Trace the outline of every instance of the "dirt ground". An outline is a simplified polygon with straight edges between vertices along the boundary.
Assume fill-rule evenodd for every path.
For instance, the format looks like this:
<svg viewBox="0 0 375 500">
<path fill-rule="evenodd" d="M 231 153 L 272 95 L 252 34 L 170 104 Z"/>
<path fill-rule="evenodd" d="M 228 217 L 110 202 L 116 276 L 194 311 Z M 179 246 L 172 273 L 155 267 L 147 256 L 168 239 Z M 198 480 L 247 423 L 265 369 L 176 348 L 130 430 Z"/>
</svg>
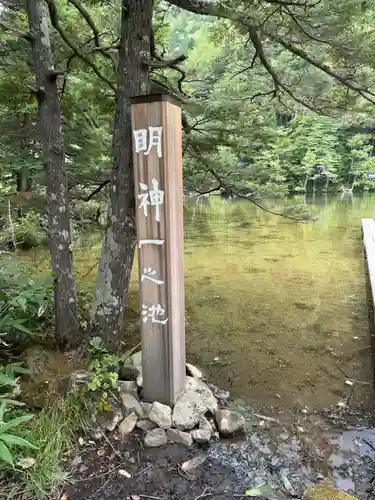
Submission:
<svg viewBox="0 0 375 500">
<path fill-rule="evenodd" d="M 247 415 L 248 427 L 244 435 L 230 440 L 221 440 L 202 447 L 187 448 L 181 445 L 172 445 L 151 449 L 143 447 L 141 433 L 124 440 L 114 433 L 100 442 L 88 442 L 83 446 L 81 454 L 75 458 L 71 483 L 64 492 L 68 500 L 139 500 L 144 498 L 154 500 L 196 500 L 206 498 L 217 498 L 223 500 L 244 497 L 246 490 L 257 485 L 265 484 L 272 488 L 279 500 L 302 497 L 305 490 L 325 479 L 332 481 L 337 487 L 355 495 L 360 500 L 369 500 L 375 496 L 375 430 L 369 426 L 369 414 L 359 414 L 348 409 L 346 414 L 334 408 L 315 413 L 298 415 L 293 425 L 281 423 L 276 412 L 272 418 L 255 413 Z M 205 458 L 202 464 L 187 472 L 182 464 L 195 457 Z M 132 477 L 124 477 L 124 470 Z"/>
<path fill-rule="evenodd" d="M 67 488 L 65 492 L 69 500 L 93 499 L 98 500 L 124 500 L 128 498 L 138 500 L 138 498 L 191 500 L 195 499 L 204 493 L 215 492 L 215 497 L 224 500 L 231 500 L 235 493 L 243 497 L 246 486 L 245 482 L 239 482 L 234 469 L 208 458 L 195 470 L 188 474 L 184 473 L 180 467 L 182 463 L 204 452 L 196 449 L 188 449 L 180 445 L 169 445 L 161 448 L 147 449 L 143 448 L 140 440 L 134 437 L 125 442 L 107 443 L 98 450 L 93 448 L 82 455 L 82 464 L 74 480 L 74 484 Z M 122 468 L 132 475 L 131 479 L 121 476 L 119 472 Z"/>
</svg>

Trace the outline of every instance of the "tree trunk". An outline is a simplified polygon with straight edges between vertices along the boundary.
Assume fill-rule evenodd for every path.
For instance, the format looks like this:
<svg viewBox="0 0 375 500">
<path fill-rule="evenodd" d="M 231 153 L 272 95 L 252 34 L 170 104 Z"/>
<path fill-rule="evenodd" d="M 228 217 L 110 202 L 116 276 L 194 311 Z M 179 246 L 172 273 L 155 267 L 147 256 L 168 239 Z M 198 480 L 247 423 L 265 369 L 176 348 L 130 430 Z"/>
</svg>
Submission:
<svg viewBox="0 0 375 500">
<path fill-rule="evenodd" d="M 23 116 L 23 122 L 22 120 L 21 130 L 20 149 L 22 165 L 20 169 L 15 173 L 15 177 L 17 190 L 18 193 L 30 193 L 32 185 L 32 180 L 29 174 L 29 170 L 26 164 L 26 160 L 29 156 L 30 140 L 30 136 L 31 114 L 26 112 L 25 112 Z M 17 216 L 22 218 L 23 214 L 22 205 L 20 205 L 17 211 Z"/>
<path fill-rule="evenodd" d="M 43 0 L 27 0 L 27 10 L 36 78 L 36 93 L 38 101 L 38 116 L 40 139 L 43 146 L 43 152 L 47 189 L 47 203 L 49 230 L 49 237 L 52 265 L 55 281 L 56 338 L 59 344 L 70 347 L 77 343 L 77 322 L 76 289 L 71 247 L 71 237 L 67 198 L 67 185 L 63 136 L 61 128 L 61 122 L 57 83 L 57 75 L 54 70 L 48 23 L 48 14 Z"/>
<path fill-rule="evenodd" d="M 119 72 L 116 99 L 116 109 L 113 136 L 113 161 L 109 191 L 109 213 L 107 230 L 102 248 L 92 320 L 92 330 L 103 339 L 109 349 L 114 350 L 119 348 L 122 336 L 124 310 L 127 304 L 129 284 L 133 262 L 136 237 L 134 183 L 133 177 L 131 120 L 130 97 L 149 93 L 149 73 L 147 65 L 142 62 L 150 57 L 150 41 L 152 24 L 153 0 L 122 0 L 121 35 L 119 53 Z"/>
</svg>

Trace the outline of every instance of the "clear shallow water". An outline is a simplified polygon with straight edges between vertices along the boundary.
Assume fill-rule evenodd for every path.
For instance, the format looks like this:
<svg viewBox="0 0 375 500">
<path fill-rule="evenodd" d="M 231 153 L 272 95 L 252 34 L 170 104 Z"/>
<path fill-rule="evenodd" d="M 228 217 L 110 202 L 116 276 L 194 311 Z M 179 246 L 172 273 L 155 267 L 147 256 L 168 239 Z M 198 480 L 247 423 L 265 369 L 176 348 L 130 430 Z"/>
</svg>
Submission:
<svg viewBox="0 0 375 500">
<path fill-rule="evenodd" d="M 287 407 L 324 407 L 342 401 L 355 405 L 371 406 L 373 397 L 371 352 L 365 276 L 361 237 L 361 218 L 372 216 L 375 203 L 375 195 L 359 197 L 324 196 L 306 200 L 303 196 L 284 201 L 266 203 L 272 210 L 282 210 L 285 204 L 300 204 L 306 201 L 319 220 L 303 224 L 297 224 L 264 212 L 246 201 L 233 202 L 210 197 L 207 204 L 194 207 L 185 215 L 185 273 L 188 351 L 195 362 L 207 368 L 217 385 L 230 389 L 236 397 Z M 345 384 L 347 378 L 357 380 L 352 387 Z"/>
</svg>

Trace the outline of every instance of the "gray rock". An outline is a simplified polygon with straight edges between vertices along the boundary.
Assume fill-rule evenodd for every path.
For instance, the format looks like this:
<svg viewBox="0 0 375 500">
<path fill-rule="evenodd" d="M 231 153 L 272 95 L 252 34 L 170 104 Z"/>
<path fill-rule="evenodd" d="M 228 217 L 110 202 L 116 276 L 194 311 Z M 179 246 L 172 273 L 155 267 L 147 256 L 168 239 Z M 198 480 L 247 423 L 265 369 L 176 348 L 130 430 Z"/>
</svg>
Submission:
<svg viewBox="0 0 375 500">
<path fill-rule="evenodd" d="M 218 408 L 218 403 L 212 392 L 205 383 L 198 379 L 190 377 L 187 377 L 185 387 L 177 401 L 173 410 L 172 419 L 172 426 L 180 430 L 189 430 L 194 428 L 198 423 L 200 419 L 207 412 L 215 413 Z"/>
<path fill-rule="evenodd" d="M 201 454 L 200 454 L 187 461 L 183 462 L 182 466 L 181 464 L 181 469 L 185 472 L 189 472 L 193 470 L 203 464 L 207 458 L 207 455 Z"/>
<path fill-rule="evenodd" d="M 152 403 L 142 402 L 141 401 L 141 406 L 147 418 L 150 412 L 152 407 Z"/>
<path fill-rule="evenodd" d="M 218 392 L 214 394 L 217 399 L 225 403 L 226 402 L 229 400 L 230 396 L 230 392 L 225 390 L 219 390 Z"/>
<path fill-rule="evenodd" d="M 124 417 L 126 417 L 132 413 L 134 413 L 140 418 L 145 418 L 145 415 L 141 406 L 139 402 L 135 397 L 130 394 L 125 393 L 121 393 L 123 394 L 120 394 L 123 407 Z"/>
<path fill-rule="evenodd" d="M 191 435 L 194 441 L 197 443 L 201 444 L 209 442 L 211 438 L 212 434 L 212 430 L 206 429 L 197 429 L 192 431 L 191 430 Z"/>
<path fill-rule="evenodd" d="M 182 444 L 186 446 L 192 446 L 193 442 L 193 439 L 190 433 L 182 431 L 175 429 L 167 429 L 167 437 L 169 442 L 175 443 Z"/>
<path fill-rule="evenodd" d="M 117 409 L 113 409 L 100 412 L 95 416 L 95 420 L 100 427 L 105 430 L 112 432 L 116 427 L 119 422 L 122 418 L 122 414 L 121 410 Z"/>
<path fill-rule="evenodd" d="M 207 418 L 203 417 L 202 416 L 199 420 L 199 429 L 204 430 L 208 430 L 212 433 L 211 434 L 213 433 L 215 429 L 212 424 Z"/>
<path fill-rule="evenodd" d="M 104 435 L 103 432 L 103 430 L 99 427 L 98 427 L 94 429 L 90 429 L 89 433 L 91 438 L 97 441 L 98 440 L 102 439 Z"/>
<path fill-rule="evenodd" d="M 119 371 L 119 378 L 120 380 L 131 381 L 136 381 L 140 373 L 139 369 L 136 366 L 132 365 L 121 365 Z"/>
<path fill-rule="evenodd" d="M 225 437 L 232 436 L 239 433 L 243 431 L 246 423 L 244 417 L 240 414 L 236 412 L 228 410 L 221 409 L 216 412 L 215 417 L 215 421 L 219 432 L 221 436 Z"/>
<path fill-rule="evenodd" d="M 188 374 L 189 375 L 193 377 L 198 378 L 200 379 L 204 377 L 204 375 L 202 371 L 197 367 L 189 363 L 186 363 L 186 370 Z"/>
<path fill-rule="evenodd" d="M 139 351 L 135 353 L 131 356 L 131 359 L 133 363 L 133 365 L 137 367 L 141 367 L 142 365 L 142 351 Z"/>
<path fill-rule="evenodd" d="M 122 380 L 118 382 L 118 386 L 120 394 L 129 394 L 136 398 L 137 399 L 139 399 L 138 394 L 138 388 L 136 382 L 132 381 L 122 381 Z"/>
<path fill-rule="evenodd" d="M 167 444 L 167 435 L 164 429 L 156 428 L 156 429 L 150 430 L 146 433 L 144 440 L 144 442 L 145 446 L 150 447 L 158 447 Z"/>
<path fill-rule="evenodd" d="M 138 418 L 136 414 L 132 413 L 126 417 L 120 424 L 118 428 L 119 434 L 123 437 L 128 435 L 132 432 L 136 425 Z"/>
<path fill-rule="evenodd" d="M 78 370 L 73 372 L 69 375 L 59 380 L 58 385 L 58 392 L 65 396 L 74 393 L 78 393 L 85 390 L 92 377 L 91 373 L 85 370 Z"/>
<path fill-rule="evenodd" d="M 172 411 L 170 407 L 155 401 L 152 405 L 151 409 L 148 416 L 150 420 L 156 423 L 159 427 L 163 429 L 169 429 L 172 425 Z"/>
<path fill-rule="evenodd" d="M 147 431 L 153 429 L 154 429 L 158 426 L 155 423 L 148 419 L 141 419 L 137 421 L 136 426 L 136 427 L 142 429 L 140 430 Z"/>
</svg>

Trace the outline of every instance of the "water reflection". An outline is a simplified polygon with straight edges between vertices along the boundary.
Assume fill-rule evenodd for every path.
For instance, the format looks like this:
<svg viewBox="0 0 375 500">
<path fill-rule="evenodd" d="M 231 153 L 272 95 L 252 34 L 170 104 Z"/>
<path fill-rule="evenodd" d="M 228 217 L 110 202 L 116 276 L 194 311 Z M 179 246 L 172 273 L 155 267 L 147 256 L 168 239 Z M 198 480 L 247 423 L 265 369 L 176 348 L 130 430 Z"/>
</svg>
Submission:
<svg viewBox="0 0 375 500">
<path fill-rule="evenodd" d="M 212 374 L 221 386 L 231 388 L 235 395 L 275 404 L 281 401 L 287 407 L 303 404 L 318 406 L 333 404 L 347 397 L 368 405 L 372 400 L 372 388 L 365 384 L 357 384 L 354 397 L 349 395 L 341 365 L 350 377 L 365 382 L 371 381 L 371 352 L 368 331 L 366 293 L 360 234 L 360 219 L 372 216 L 375 197 L 370 194 L 360 197 L 325 194 L 321 196 L 301 196 L 281 201 L 267 200 L 263 203 L 272 210 L 281 211 L 288 205 L 305 204 L 319 218 L 314 222 L 298 224 L 265 212 L 246 201 L 230 201 L 210 196 L 195 213 L 193 206 L 185 212 L 185 260 L 188 351 L 193 360 L 210 367 Z M 226 362 L 225 370 L 210 364 L 217 355 Z"/>
</svg>

